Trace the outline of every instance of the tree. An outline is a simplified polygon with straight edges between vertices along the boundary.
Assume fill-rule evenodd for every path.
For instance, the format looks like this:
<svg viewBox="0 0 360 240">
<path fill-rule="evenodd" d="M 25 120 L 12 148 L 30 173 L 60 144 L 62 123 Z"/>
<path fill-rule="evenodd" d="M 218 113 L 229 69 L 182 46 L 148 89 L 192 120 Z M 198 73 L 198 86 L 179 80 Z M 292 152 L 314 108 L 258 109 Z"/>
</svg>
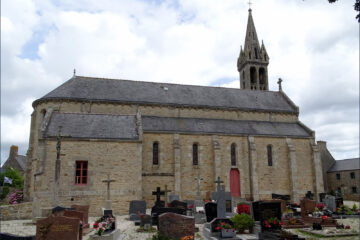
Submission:
<svg viewBox="0 0 360 240">
<path fill-rule="evenodd" d="M 0 185 L 2 189 L 0 196 L 0 199 L 4 199 L 6 197 L 10 190 L 10 187 L 17 189 L 22 190 L 24 186 L 24 178 L 20 173 L 19 171 L 11 167 L 7 167 L 5 171 L 0 174 Z M 4 186 L 3 182 L 4 184 L 4 177 L 6 176 L 8 178 L 12 179 L 12 184 L 10 185 L 6 183 Z"/>
<path fill-rule="evenodd" d="M 360 24 L 360 0 L 355 0 L 354 9 L 354 10 L 358 12 L 356 18 Z M 333 3 L 339 0 L 328 0 L 329 3 Z"/>
</svg>

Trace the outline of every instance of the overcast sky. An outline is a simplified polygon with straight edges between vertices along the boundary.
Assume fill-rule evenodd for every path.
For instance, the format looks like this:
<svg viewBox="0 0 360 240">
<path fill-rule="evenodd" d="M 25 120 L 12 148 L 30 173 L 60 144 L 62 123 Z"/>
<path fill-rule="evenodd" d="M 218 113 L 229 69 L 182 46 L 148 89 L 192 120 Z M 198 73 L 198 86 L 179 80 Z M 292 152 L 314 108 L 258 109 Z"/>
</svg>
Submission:
<svg viewBox="0 0 360 240">
<path fill-rule="evenodd" d="M 249 7 L 246 0 L 100 0 L 1 0 L 1 162 L 6 162 L 11 144 L 19 145 L 19 154 L 26 154 L 28 142 L 33 101 L 41 97 L 72 77 L 74 67 L 78 75 L 96 77 L 124 79 L 210 86 L 239 87 L 239 78 L 236 65 L 240 47 L 244 42 Z M 316 132 L 316 140 L 327 141 L 328 147 L 335 159 L 359 157 L 359 24 L 355 21 L 354 0 L 342 0 L 332 5 L 326 0 L 253 0 L 252 11 L 259 40 L 263 40 L 271 61 L 268 67 L 270 91 L 278 91 L 276 82 L 280 76 L 283 80 L 283 90 L 300 108 L 300 120 Z"/>
</svg>

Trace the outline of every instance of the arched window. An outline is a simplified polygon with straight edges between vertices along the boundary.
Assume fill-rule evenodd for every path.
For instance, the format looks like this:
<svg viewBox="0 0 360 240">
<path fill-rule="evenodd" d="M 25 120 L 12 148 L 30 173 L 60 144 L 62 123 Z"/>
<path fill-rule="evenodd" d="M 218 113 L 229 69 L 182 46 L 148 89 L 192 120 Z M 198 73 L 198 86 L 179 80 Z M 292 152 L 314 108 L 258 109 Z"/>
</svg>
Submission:
<svg viewBox="0 0 360 240">
<path fill-rule="evenodd" d="M 153 165 L 158 165 L 159 161 L 159 144 L 158 142 L 154 142 L 153 145 Z"/>
<path fill-rule="evenodd" d="M 249 53 L 249 59 L 251 59 L 251 50 Z"/>
<path fill-rule="evenodd" d="M 270 145 L 268 145 L 267 148 L 268 164 L 268 166 L 272 166 L 273 165 L 272 158 L 272 146 Z"/>
<path fill-rule="evenodd" d="M 265 70 L 264 68 L 260 68 L 259 71 L 259 84 L 261 85 L 265 85 L 266 83 L 265 74 Z"/>
<path fill-rule="evenodd" d="M 258 53 L 257 48 L 254 49 L 255 53 L 255 58 L 258 59 Z"/>
<path fill-rule="evenodd" d="M 236 165 L 236 145 L 237 144 L 233 143 L 231 145 L 231 165 L 234 166 Z"/>
<path fill-rule="evenodd" d="M 250 80 L 251 84 L 256 84 L 256 69 L 255 67 L 251 67 L 250 70 Z"/>
<path fill-rule="evenodd" d="M 198 145 L 199 144 L 195 143 L 193 145 L 193 165 L 198 165 Z"/>
</svg>

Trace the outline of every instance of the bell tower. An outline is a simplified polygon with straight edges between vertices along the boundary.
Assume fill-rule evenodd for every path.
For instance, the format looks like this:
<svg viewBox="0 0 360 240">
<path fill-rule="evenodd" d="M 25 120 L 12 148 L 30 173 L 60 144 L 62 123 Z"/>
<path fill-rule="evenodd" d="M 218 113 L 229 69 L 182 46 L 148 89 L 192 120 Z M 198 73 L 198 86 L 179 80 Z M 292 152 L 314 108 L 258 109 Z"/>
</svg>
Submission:
<svg viewBox="0 0 360 240">
<path fill-rule="evenodd" d="M 250 7 L 248 11 L 249 12 L 247 26 L 244 48 L 243 50 L 242 45 L 238 59 L 237 64 L 238 71 L 240 75 L 240 89 L 261 90 L 269 90 L 268 83 L 268 74 L 267 67 L 269 63 L 269 59 L 263 41 L 260 47 L 254 23 L 252 16 L 252 11 Z"/>
</svg>

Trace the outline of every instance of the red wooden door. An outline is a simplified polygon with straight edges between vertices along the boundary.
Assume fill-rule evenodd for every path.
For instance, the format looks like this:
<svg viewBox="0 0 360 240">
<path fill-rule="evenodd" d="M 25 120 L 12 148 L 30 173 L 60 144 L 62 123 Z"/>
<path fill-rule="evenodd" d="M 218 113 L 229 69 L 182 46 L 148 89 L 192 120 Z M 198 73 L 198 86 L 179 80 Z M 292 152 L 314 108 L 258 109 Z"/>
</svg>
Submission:
<svg viewBox="0 0 360 240">
<path fill-rule="evenodd" d="M 230 174 L 230 187 L 231 195 L 234 196 L 240 196 L 240 181 L 239 170 L 237 169 L 231 169 Z"/>
</svg>

